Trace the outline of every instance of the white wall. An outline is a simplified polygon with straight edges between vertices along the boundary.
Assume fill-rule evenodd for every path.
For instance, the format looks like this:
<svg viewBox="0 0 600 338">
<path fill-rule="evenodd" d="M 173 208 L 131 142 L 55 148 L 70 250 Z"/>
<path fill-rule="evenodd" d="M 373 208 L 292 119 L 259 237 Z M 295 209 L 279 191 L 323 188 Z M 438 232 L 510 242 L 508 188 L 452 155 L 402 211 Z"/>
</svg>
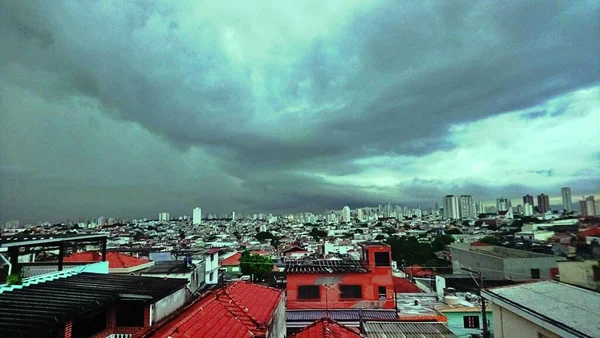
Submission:
<svg viewBox="0 0 600 338">
<path fill-rule="evenodd" d="M 560 338 L 560 336 L 555 334 L 516 314 L 495 304 L 491 304 L 493 315 L 492 321 L 494 336 L 494 338 L 513 338 L 517 337 L 522 338 L 539 338 L 538 332 L 549 338 Z"/>
<path fill-rule="evenodd" d="M 268 338 L 284 338 L 286 335 L 286 298 L 285 293 L 283 293 L 279 303 L 274 312 L 270 326 L 268 334 L 267 333 Z"/>
<path fill-rule="evenodd" d="M 219 256 L 218 252 L 211 255 L 207 253 L 205 260 L 205 284 L 217 284 L 218 280 L 218 276 L 219 262 L 218 260 Z"/>
<path fill-rule="evenodd" d="M 151 305 L 152 316 L 150 325 L 153 325 L 183 306 L 188 298 L 189 294 L 186 288 L 183 288 Z"/>
</svg>

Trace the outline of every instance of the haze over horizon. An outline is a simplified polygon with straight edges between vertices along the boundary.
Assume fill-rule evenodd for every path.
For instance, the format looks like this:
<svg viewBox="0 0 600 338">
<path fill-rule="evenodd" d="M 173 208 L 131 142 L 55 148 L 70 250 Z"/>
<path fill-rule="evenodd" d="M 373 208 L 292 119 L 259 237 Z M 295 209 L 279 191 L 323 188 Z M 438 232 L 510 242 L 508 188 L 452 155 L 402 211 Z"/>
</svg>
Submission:
<svg viewBox="0 0 600 338">
<path fill-rule="evenodd" d="M 174 215 L 189 215 L 195 205 L 212 212 L 299 212 L 391 203 L 430 207 L 448 194 L 468 194 L 488 202 L 502 196 L 516 199 L 525 194 L 559 196 L 563 185 L 571 188 L 574 203 L 584 195 L 600 195 L 600 1 L 537 2 L 447 1 L 395 2 L 391 1 L 205 2 L 191 1 L 156 2 L 2 1 L 0 7 L 0 220 L 36 221 L 98 216 L 137 217 L 167 211 Z"/>
</svg>

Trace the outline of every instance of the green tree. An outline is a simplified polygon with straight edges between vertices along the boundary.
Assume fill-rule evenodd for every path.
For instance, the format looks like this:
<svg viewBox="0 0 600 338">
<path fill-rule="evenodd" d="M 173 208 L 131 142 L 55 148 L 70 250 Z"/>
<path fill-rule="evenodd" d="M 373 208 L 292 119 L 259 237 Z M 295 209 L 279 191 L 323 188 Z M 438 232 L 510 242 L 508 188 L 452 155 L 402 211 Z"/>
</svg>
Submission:
<svg viewBox="0 0 600 338">
<path fill-rule="evenodd" d="M 241 236 L 239 232 L 238 231 L 234 231 L 233 234 L 236 238 L 238 240 L 242 239 L 241 238 Z"/>
<path fill-rule="evenodd" d="M 324 238 L 327 237 L 327 232 L 323 230 L 319 230 L 317 227 L 313 227 L 310 233 L 308 234 L 311 236 L 316 240 L 320 238 Z"/>
<path fill-rule="evenodd" d="M 436 258 L 429 243 L 420 243 L 417 238 L 413 236 L 407 237 L 406 236 L 400 237 L 391 236 L 385 242 L 391 246 L 393 259 L 399 262 L 404 261 L 405 265 L 420 264 L 424 264 L 427 260 Z"/>
<path fill-rule="evenodd" d="M 450 229 L 445 231 L 445 234 L 462 234 L 462 232 L 457 228 L 452 228 Z"/>
<path fill-rule="evenodd" d="M 497 245 L 499 244 L 499 240 L 497 237 L 493 236 L 486 236 L 479 240 L 479 242 L 484 243 L 491 245 Z"/>
<path fill-rule="evenodd" d="M 376 236 L 375 239 L 376 240 L 384 240 L 386 237 L 382 234 L 380 234 Z"/>
<path fill-rule="evenodd" d="M 272 271 L 274 265 L 273 261 L 269 258 L 258 254 L 252 254 L 247 250 L 242 253 L 240 260 L 240 267 L 242 274 L 247 275 L 254 275 L 259 277 L 264 274 Z"/>
<path fill-rule="evenodd" d="M 269 232 L 258 232 L 255 237 L 256 237 L 257 240 L 261 242 L 267 240 L 267 239 L 271 239 L 276 238 Z"/>
<path fill-rule="evenodd" d="M 445 250 L 448 245 L 455 242 L 455 239 L 451 236 L 446 234 L 444 235 L 440 235 L 435 237 L 431 244 L 431 247 L 434 252 Z"/>
</svg>

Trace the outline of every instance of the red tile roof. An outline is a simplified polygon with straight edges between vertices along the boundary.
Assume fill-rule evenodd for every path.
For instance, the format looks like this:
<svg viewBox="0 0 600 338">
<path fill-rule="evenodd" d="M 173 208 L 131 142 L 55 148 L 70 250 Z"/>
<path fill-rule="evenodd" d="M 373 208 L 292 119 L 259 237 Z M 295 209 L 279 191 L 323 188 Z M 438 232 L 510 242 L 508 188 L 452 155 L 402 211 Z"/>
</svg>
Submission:
<svg viewBox="0 0 600 338">
<path fill-rule="evenodd" d="M 196 301 L 180 313 L 158 326 L 156 332 L 147 332 L 146 337 L 178 338 L 183 337 L 231 337 L 235 338 L 252 337 L 264 337 L 267 331 L 267 327 L 283 295 L 284 291 L 246 282 L 238 281 L 211 293 L 207 296 Z"/>
<path fill-rule="evenodd" d="M 323 318 L 319 320 L 306 327 L 297 333 L 289 337 L 300 338 L 359 338 L 361 337 L 358 331 L 340 324 L 337 322 L 329 318 Z"/>
<path fill-rule="evenodd" d="M 409 280 L 408 279 L 399 277 L 393 276 L 393 281 L 394 289 L 395 293 L 421 293 L 422 291 L 414 284 Z"/>
<path fill-rule="evenodd" d="M 581 237 L 585 237 L 592 236 L 590 237 L 600 236 L 600 227 L 593 227 L 579 232 L 577 235 Z"/>
<path fill-rule="evenodd" d="M 107 252 L 106 259 L 109 263 L 109 269 L 122 268 L 130 268 L 145 264 L 152 262 L 151 260 L 144 259 L 138 258 L 128 255 L 116 252 Z M 89 251 L 87 252 L 80 252 L 64 258 L 64 262 L 94 262 L 102 260 L 100 252 L 93 252 Z"/>
<path fill-rule="evenodd" d="M 240 259 L 242 254 L 239 252 L 238 252 L 233 255 L 229 257 L 222 260 L 221 262 L 221 266 L 239 266 L 240 264 Z"/>
</svg>

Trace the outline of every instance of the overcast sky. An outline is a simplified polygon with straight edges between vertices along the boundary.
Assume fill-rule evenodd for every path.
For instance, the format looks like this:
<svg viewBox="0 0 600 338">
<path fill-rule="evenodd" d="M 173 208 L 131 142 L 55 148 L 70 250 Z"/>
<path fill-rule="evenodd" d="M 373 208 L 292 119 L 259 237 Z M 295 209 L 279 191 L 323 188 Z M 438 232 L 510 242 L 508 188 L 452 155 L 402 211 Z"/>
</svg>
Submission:
<svg viewBox="0 0 600 338">
<path fill-rule="evenodd" d="M 192 207 L 199 206 L 206 212 L 314 212 L 390 202 L 428 208 L 447 194 L 469 193 L 482 200 L 542 193 L 560 197 L 560 186 L 571 186 L 574 200 L 600 190 L 600 1 L 273 1 L 165 1 L 159 5 L 146 1 L 16 1 L 0 1 L 0 220 L 18 219 L 27 221 L 76 219 L 81 216 L 154 217 L 163 210 L 174 215 L 191 214 Z"/>
</svg>

